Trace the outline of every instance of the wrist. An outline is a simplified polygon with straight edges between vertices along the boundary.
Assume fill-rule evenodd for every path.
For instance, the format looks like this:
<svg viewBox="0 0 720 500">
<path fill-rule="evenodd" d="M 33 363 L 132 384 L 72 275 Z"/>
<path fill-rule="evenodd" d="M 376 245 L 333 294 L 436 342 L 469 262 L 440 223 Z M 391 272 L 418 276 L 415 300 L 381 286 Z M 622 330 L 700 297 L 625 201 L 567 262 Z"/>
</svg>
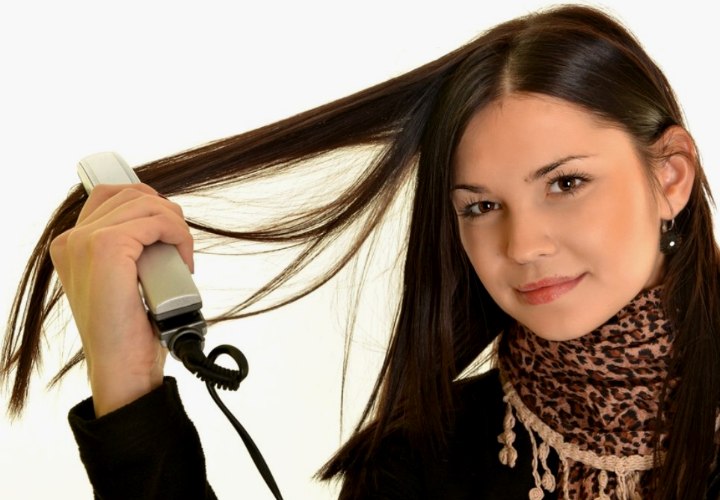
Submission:
<svg viewBox="0 0 720 500">
<path fill-rule="evenodd" d="M 129 404 L 151 392 L 162 385 L 163 381 L 162 372 L 156 374 L 130 375 L 119 372 L 106 371 L 102 373 L 91 373 L 90 382 L 93 399 L 93 403 L 96 419 Z"/>
</svg>

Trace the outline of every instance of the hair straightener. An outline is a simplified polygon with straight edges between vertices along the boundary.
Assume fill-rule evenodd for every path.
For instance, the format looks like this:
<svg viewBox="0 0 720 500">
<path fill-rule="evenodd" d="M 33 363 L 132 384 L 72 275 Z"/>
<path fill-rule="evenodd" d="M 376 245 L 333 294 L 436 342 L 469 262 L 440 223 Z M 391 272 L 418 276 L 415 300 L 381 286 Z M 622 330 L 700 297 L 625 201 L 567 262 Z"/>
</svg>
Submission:
<svg viewBox="0 0 720 500">
<path fill-rule="evenodd" d="M 141 294 L 153 329 L 162 345 L 189 370 L 205 382 L 211 396 L 240 435 L 264 480 L 277 500 L 283 499 L 266 463 L 249 435 L 220 399 L 215 390 L 215 386 L 236 391 L 248 372 L 248 364 L 243 354 L 235 346 L 223 345 L 214 348 L 206 358 L 203 349 L 207 325 L 201 312 L 202 300 L 188 268 L 173 245 L 159 242 L 146 247 L 137 262 Z M 77 172 L 88 195 L 98 184 L 132 184 L 141 182 L 131 167 L 115 152 L 102 152 L 85 157 L 78 163 Z M 238 365 L 238 370 L 228 369 L 213 363 L 220 354 L 226 354 L 232 357 Z"/>
<path fill-rule="evenodd" d="M 202 300 L 188 268 L 182 260 L 176 248 L 166 243 L 159 242 L 145 248 L 137 263 L 138 275 L 143 297 L 151 324 L 161 343 L 177 358 L 175 351 L 176 342 L 185 335 L 195 336 L 203 347 L 206 330 L 206 324 L 201 312 Z M 135 173 L 117 153 L 106 152 L 92 155 L 82 159 L 78 165 L 78 174 L 87 193 L 99 184 L 132 184 L 141 182 Z"/>
</svg>

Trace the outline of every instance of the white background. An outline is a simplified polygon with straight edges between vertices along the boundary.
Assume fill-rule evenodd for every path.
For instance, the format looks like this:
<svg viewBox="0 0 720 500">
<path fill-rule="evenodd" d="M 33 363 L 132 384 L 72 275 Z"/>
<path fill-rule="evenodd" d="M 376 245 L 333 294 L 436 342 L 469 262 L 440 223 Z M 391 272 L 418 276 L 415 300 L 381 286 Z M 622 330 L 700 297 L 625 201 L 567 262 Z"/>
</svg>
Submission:
<svg viewBox="0 0 720 500">
<path fill-rule="evenodd" d="M 70 0 L 63 2 L 4 2 L 0 10 L 0 170 L 4 180 L 0 208 L 4 233 L 0 263 L 0 313 L 6 317 L 23 264 L 51 211 L 76 182 L 75 168 L 78 158 L 97 151 L 116 150 L 133 166 L 212 140 L 254 128 L 398 75 L 454 49 L 493 24 L 550 3 L 541 1 L 370 1 L 350 3 L 313 0 L 301 2 L 83 2 Z M 338 489 L 312 481 L 312 475 L 341 443 L 339 391 L 343 344 L 344 284 L 328 287 L 312 297 L 275 314 L 236 323 L 210 332 L 209 345 L 230 341 L 242 349 L 250 360 L 250 375 L 238 393 L 224 394 L 224 399 L 253 436 L 270 465 L 286 499 L 335 498 Z M 59 389 L 46 391 L 44 386 L 63 360 L 79 346 L 75 333 L 70 327 L 64 341 L 53 336 L 44 368 L 34 381 L 26 414 L 15 423 L 0 415 L 0 497 L 4 499 L 91 498 L 92 494 L 66 422 L 67 409 L 89 394 L 82 367 L 73 371 Z M 626 22 L 664 69 L 679 96 L 714 187 L 720 186 L 720 155 L 714 118 L 719 117 L 716 22 L 706 2 L 635 2 L 617 0 L 600 3 Z M 220 498 L 271 498 L 236 435 L 209 398 L 202 384 L 185 375 L 171 359 L 167 371 L 178 376 L 186 408 L 199 429 L 207 457 L 209 478 Z M 387 327 L 382 306 L 373 302 L 360 320 L 345 420 L 346 432 L 353 424 L 376 372 Z M 199 281 L 205 283 L 224 273 L 209 264 L 196 270 Z M 236 268 L 232 279 L 217 286 L 242 286 L 241 277 L 253 278 L 251 269 Z M 371 283 L 382 283 L 388 276 L 380 270 L 370 276 Z"/>
</svg>

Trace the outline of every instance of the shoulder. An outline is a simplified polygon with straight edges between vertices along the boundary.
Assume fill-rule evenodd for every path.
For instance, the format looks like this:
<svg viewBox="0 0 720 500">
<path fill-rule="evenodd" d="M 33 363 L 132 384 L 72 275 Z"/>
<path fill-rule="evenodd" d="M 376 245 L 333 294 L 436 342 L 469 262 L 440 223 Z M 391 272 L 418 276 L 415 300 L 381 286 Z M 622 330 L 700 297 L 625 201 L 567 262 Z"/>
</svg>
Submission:
<svg viewBox="0 0 720 500">
<path fill-rule="evenodd" d="M 499 456 L 501 446 L 497 439 L 502 431 L 505 408 L 503 393 L 498 370 L 493 369 L 479 375 L 456 381 L 454 423 L 447 431 L 447 447 L 441 454 L 430 457 L 422 452 L 413 438 L 399 428 L 385 436 L 370 460 L 346 475 L 345 493 L 358 492 L 359 496 L 345 495 L 342 499 L 358 498 L 409 499 L 432 498 L 459 499 L 482 498 L 494 499 L 509 498 L 525 498 L 533 485 L 530 469 L 531 453 L 523 453 L 515 467 L 511 468 L 500 463 Z M 518 437 L 519 450 L 529 447 L 520 430 Z"/>
<path fill-rule="evenodd" d="M 491 369 L 478 375 L 462 379 L 455 382 L 455 394 L 456 398 L 455 409 L 457 423 L 462 424 L 464 420 L 472 420 L 476 425 L 480 422 L 489 422 L 497 420 L 498 416 L 502 419 L 505 406 L 503 400 L 504 395 L 498 369 Z"/>
<path fill-rule="evenodd" d="M 479 440 L 486 444 L 497 441 L 497 436 L 502 432 L 506 406 L 498 369 L 492 369 L 478 375 L 455 381 L 455 397 L 454 420 L 450 433 L 454 441 L 466 442 L 470 440 Z"/>
</svg>

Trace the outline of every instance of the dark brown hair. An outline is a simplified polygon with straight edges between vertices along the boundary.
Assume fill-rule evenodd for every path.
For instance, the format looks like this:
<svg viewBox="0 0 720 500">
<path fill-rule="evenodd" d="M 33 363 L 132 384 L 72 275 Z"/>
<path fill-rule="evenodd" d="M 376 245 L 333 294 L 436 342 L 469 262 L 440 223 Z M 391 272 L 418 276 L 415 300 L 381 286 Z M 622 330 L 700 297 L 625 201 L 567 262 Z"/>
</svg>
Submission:
<svg viewBox="0 0 720 500">
<path fill-rule="evenodd" d="M 496 306 L 472 270 L 460 244 L 450 198 L 451 158 L 470 116 L 508 92 L 545 94 L 572 102 L 629 132 L 651 167 L 650 148 L 671 125 L 684 126 L 681 110 L 664 75 L 627 30 L 604 13 L 587 7 L 563 6 L 502 23 L 456 51 L 413 71 L 343 99 L 274 124 L 145 165 L 136 171 L 142 180 L 168 196 L 206 191 L 217 187 L 282 174 L 302 162 L 341 148 L 370 145 L 379 147 L 358 181 L 333 201 L 250 231 L 233 231 L 193 222 L 194 229 L 228 238 L 299 246 L 302 250 L 283 272 L 223 318 L 234 318 L 253 313 L 248 308 L 284 284 L 341 234 L 354 227 L 355 241 L 334 265 L 300 292 L 272 307 L 277 307 L 314 290 L 337 273 L 368 239 L 403 186 L 414 182 L 414 195 L 406 250 L 400 306 L 389 348 L 371 397 L 355 433 L 322 471 L 322 478 L 338 477 L 351 468 L 361 469 L 384 437 L 399 428 L 430 457 L 443 451 L 445 433 L 452 424 L 453 379 L 491 343 L 511 319 Z M 713 237 L 709 185 L 698 162 L 690 201 L 675 221 L 684 241 L 679 251 L 666 261 L 664 306 L 677 331 L 669 377 L 680 377 L 665 427 L 671 435 L 667 457 L 655 473 L 655 498 L 703 499 L 716 449 L 713 440 L 720 379 L 718 253 Z M 52 239 L 74 225 L 85 197 L 78 187 L 52 217 L 28 263 L 14 303 L 2 356 L 2 376 L 16 370 L 9 409 L 18 414 L 24 403 L 33 366 L 39 362 L 42 327 L 63 294 L 54 277 L 47 249 Z M 361 484 L 348 486 L 348 497 L 362 497 Z"/>
</svg>

